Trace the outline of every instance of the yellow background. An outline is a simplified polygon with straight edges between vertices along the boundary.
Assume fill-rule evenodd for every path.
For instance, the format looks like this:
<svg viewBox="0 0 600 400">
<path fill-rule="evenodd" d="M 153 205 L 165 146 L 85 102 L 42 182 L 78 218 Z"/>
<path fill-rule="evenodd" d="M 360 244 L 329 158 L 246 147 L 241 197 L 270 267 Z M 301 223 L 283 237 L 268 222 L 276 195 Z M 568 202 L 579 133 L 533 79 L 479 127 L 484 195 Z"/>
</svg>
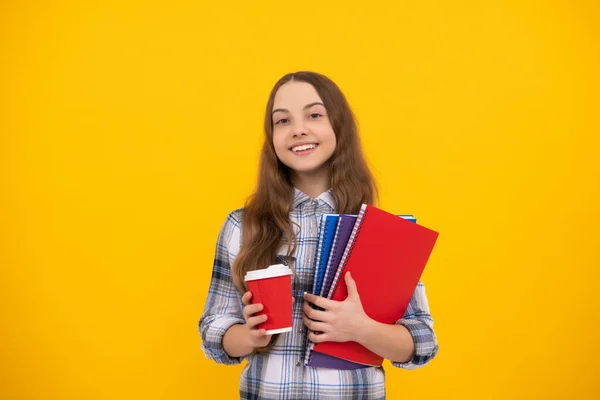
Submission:
<svg viewBox="0 0 600 400">
<path fill-rule="evenodd" d="M 395 213 L 415 213 L 421 223 L 442 233 L 424 277 L 440 343 L 439 356 L 426 368 L 413 372 L 387 368 L 388 398 L 459 398 L 464 399 L 593 398 L 598 394 L 598 345 L 599 184 L 600 34 L 599 7 L 594 1 L 471 1 L 395 2 L 352 5 L 341 2 L 210 2 L 178 0 L 163 2 L 4 1 L 0 7 L 0 215 L 1 399 L 157 399 L 236 398 L 240 367 L 219 366 L 203 358 L 197 327 L 208 289 L 217 232 L 229 211 L 240 206 L 254 187 L 264 108 L 270 87 L 286 72 L 310 68 L 330 76 L 341 86 L 358 116 L 365 150 L 381 188 L 381 206 Z"/>
</svg>

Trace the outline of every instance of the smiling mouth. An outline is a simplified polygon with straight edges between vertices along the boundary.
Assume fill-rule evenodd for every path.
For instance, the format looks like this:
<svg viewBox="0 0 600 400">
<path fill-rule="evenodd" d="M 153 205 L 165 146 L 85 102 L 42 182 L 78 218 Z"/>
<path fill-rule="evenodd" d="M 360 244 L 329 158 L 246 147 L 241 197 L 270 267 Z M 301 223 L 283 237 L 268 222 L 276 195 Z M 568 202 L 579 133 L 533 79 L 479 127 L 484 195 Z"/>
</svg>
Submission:
<svg viewBox="0 0 600 400">
<path fill-rule="evenodd" d="M 290 150 L 295 153 L 303 152 L 315 149 L 318 145 L 319 144 L 313 143 L 311 144 L 306 144 L 292 147 Z"/>
</svg>

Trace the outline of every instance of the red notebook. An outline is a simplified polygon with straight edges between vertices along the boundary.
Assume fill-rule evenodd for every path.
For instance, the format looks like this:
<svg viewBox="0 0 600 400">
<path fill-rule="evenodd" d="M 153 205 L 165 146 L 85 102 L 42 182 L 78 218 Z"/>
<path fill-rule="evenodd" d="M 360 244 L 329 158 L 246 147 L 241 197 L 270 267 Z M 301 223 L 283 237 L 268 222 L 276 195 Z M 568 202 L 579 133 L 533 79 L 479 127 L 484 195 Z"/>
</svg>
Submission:
<svg viewBox="0 0 600 400">
<path fill-rule="evenodd" d="M 370 205 L 363 205 L 346 248 L 333 284 L 332 300 L 343 301 L 347 296 L 347 289 L 343 275 L 349 270 L 356 282 L 361 301 L 366 314 L 373 319 L 382 323 L 393 324 L 402 317 L 414 292 L 437 239 L 439 233 Z M 351 361 L 368 365 L 381 366 L 384 359 L 356 342 L 325 342 L 314 344 L 314 351 Z"/>
</svg>

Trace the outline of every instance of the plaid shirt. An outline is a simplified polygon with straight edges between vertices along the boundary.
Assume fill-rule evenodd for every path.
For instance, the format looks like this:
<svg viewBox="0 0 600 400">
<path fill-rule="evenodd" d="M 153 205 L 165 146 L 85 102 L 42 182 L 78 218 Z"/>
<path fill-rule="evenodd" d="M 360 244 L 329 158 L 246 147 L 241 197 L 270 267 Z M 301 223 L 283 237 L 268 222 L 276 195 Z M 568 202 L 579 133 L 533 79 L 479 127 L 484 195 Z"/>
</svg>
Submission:
<svg viewBox="0 0 600 400">
<path fill-rule="evenodd" d="M 299 279 L 293 279 L 293 331 L 280 335 L 271 351 L 238 358 L 229 357 L 223 348 L 223 337 L 228 328 L 235 324 L 245 324 L 242 311 L 241 294 L 232 282 L 230 268 L 240 248 L 242 223 L 242 209 L 236 210 L 229 214 L 219 234 L 211 282 L 204 312 L 199 324 L 202 341 L 202 349 L 207 357 L 219 363 L 231 365 L 247 361 L 240 378 L 240 397 L 246 399 L 385 399 L 385 379 L 383 367 L 371 367 L 355 370 L 337 370 L 304 366 L 305 351 L 308 341 L 306 328 L 303 323 L 303 293 L 312 291 L 314 272 L 314 261 L 318 238 L 318 223 L 321 213 L 335 213 L 335 203 L 332 193 L 328 191 L 313 199 L 296 189 L 290 215 L 291 220 L 299 225 L 298 244 L 293 263 Z M 407 363 L 392 363 L 396 368 L 413 369 L 423 366 L 437 354 L 438 347 L 423 283 L 419 282 L 404 316 L 397 323 L 405 326 L 411 334 L 415 343 L 415 356 Z M 283 245 L 278 252 L 282 256 L 286 255 L 287 245 Z"/>
</svg>

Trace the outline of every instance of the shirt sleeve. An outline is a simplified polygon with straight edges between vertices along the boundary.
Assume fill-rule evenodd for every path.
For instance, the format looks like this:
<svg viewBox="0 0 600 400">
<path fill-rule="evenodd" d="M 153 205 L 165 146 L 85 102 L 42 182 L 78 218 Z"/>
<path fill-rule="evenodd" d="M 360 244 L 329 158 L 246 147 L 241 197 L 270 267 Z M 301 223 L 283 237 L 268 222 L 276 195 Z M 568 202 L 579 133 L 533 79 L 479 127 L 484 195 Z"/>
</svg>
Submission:
<svg viewBox="0 0 600 400">
<path fill-rule="evenodd" d="M 438 353 L 438 345 L 436 336 L 433 327 L 433 320 L 431 316 L 425 290 L 424 284 L 419 282 L 402 318 L 395 323 L 401 325 L 407 328 L 413 339 L 415 347 L 415 351 L 411 360 L 402 363 L 398 362 L 392 362 L 392 365 L 396 367 L 410 370 L 419 368 L 424 366 L 432 360 Z"/>
<path fill-rule="evenodd" d="M 201 347 L 206 357 L 219 363 L 229 365 L 239 364 L 244 359 L 240 357 L 230 357 L 223 348 L 223 336 L 228 329 L 235 324 L 244 324 L 243 311 L 243 305 L 241 301 L 241 294 L 233 282 L 231 272 L 231 265 L 237 254 L 241 242 L 240 237 L 240 220 L 234 211 L 227 218 L 222 227 L 218 237 L 210 285 L 204 311 L 199 323 L 199 330 L 202 341 Z"/>
</svg>

